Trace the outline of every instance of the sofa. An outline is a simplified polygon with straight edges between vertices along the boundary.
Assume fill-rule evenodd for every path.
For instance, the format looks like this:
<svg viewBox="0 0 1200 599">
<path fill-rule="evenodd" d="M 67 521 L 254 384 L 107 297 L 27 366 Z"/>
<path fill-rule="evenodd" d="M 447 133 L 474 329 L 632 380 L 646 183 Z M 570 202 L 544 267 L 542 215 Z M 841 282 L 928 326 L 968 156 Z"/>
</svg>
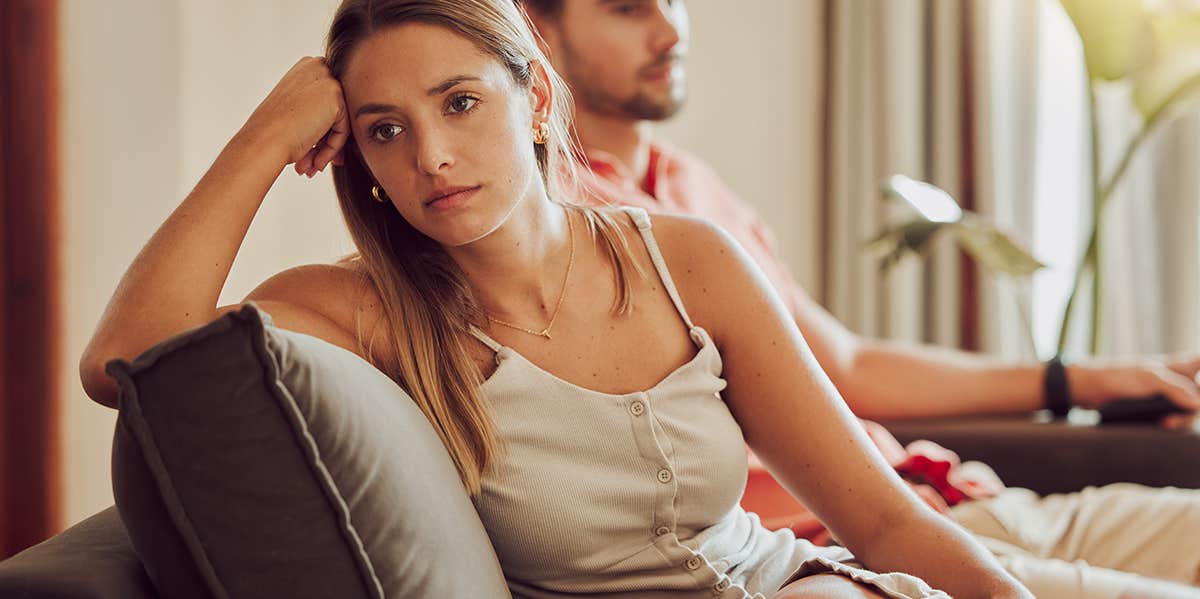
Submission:
<svg viewBox="0 0 1200 599">
<path fill-rule="evenodd" d="M 237 310 L 159 343 L 130 362 L 115 359 L 105 369 L 120 385 L 119 417 L 114 431 L 112 469 L 115 505 L 0 563 L 0 598 L 139 599 L 157 597 L 506 597 L 509 593 L 486 533 L 435 431 L 412 400 L 395 383 L 354 353 L 310 336 L 278 328 L 253 301 Z M 902 442 L 926 437 L 955 450 L 965 459 L 986 460 L 1008 484 L 1048 493 L 1119 481 L 1200 488 L 1200 435 L 1133 426 L 1099 427 L 1083 422 L 1050 422 L 1025 417 L 934 420 L 886 423 Z"/>
</svg>

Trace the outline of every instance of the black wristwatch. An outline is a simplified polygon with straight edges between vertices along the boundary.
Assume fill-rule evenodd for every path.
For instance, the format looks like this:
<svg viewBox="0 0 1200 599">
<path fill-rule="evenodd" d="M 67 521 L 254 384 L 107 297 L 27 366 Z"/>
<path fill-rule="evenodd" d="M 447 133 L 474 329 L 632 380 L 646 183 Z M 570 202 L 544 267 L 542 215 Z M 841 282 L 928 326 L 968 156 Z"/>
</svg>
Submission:
<svg viewBox="0 0 1200 599">
<path fill-rule="evenodd" d="M 1072 401 L 1064 363 L 1061 354 L 1057 354 L 1053 358 L 1046 362 L 1046 366 L 1043 386 L 1044 390 L 1045 405 L 1056 418 L 1066 417 L 1071 408 Z"/>
</svg>

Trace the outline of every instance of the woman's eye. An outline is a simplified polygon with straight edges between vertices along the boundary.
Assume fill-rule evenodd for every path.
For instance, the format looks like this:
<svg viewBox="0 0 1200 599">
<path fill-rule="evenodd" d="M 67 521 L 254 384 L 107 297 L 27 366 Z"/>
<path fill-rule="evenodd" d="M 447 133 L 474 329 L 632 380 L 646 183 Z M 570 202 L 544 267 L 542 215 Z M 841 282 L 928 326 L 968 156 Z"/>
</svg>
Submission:
<svg viewBox="0 0 1200 599">
<path fill-rule="evenodd" d="M 376 126 L 372 132 L 372 137 L 380 141 L 387 141 L 399 135 L 404 130 L 401 126 L 393 124 L 383 124 L 383 125 Z"/>
<path fill-rule="evenodd" d="M 464 96 L 458 96 L 450 100 L 448 107 L 452 113 L 464 113 L 470 111 L 476 104 L 479 100 L 475 97 L 463 95 Z"/>
</svg>

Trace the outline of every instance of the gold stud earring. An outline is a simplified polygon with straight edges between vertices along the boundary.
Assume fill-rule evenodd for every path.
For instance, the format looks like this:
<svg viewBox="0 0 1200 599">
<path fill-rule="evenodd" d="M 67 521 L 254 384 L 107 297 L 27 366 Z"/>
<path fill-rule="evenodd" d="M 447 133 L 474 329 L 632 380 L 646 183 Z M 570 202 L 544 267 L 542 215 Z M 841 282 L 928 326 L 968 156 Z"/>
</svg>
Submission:
<svg viewBox="0 0 1200 599">
<path fill-rule="evenodd" d="M 371 189 L 372 195 L 377 202 L 382 203 L 387 203 L 386 192 L 381 193 L 381 189 L 379 185 L 373 185 Z"/>
<path fill-rule="evenodd" d="M 534 143 L 539 145 L 547 143 L 550 137 L 550 128 L 547 122 L 541 122 L 533 131 L 533 139 Z"/>
</svg>

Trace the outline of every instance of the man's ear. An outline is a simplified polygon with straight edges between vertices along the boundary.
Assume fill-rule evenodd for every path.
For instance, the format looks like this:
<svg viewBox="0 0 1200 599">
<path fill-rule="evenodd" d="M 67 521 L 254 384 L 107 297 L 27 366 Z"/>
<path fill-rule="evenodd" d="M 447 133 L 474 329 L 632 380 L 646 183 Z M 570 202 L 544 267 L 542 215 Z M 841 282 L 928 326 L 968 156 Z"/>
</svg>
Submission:
<svg viewBox="0 0 1200 599">
<path fill-rule="evenodd" d="M 539 123 L 548 121 L 554 102 L 554 92 L 547 69 L 541 62 L 535 60 L 530 63 L 531 83 L 529 91 L 529 100 L 533 115 L 533 124 L 535 128 Z"/>
</svg>

